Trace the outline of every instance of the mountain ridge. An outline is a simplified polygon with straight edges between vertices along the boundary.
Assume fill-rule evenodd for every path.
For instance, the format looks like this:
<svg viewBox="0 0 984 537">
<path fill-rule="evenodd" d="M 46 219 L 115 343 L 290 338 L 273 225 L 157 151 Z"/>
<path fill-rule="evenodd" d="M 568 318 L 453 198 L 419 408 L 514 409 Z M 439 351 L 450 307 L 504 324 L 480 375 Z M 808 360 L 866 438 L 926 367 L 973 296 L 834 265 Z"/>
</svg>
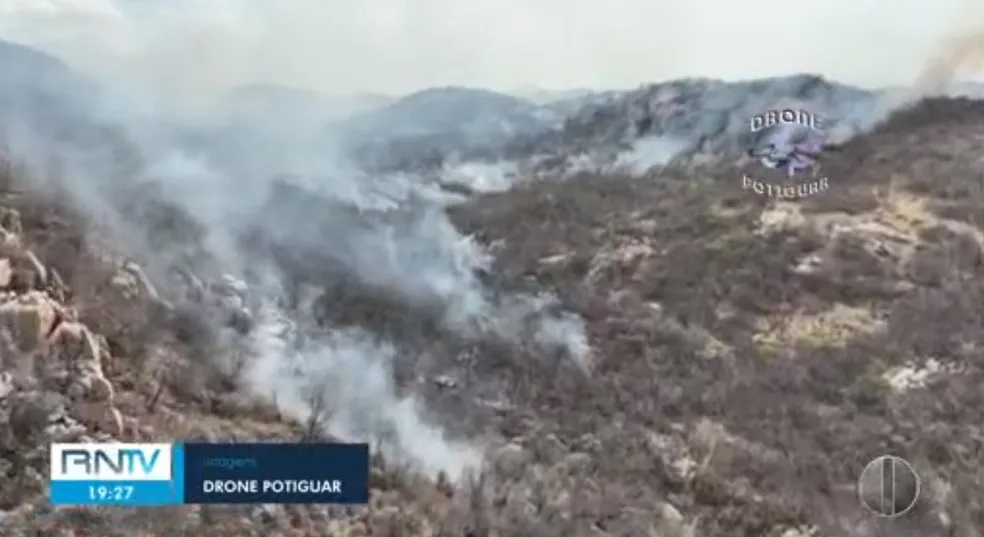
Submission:
<svg viewBox="0 0 984 537">
<path fill-rule="evenodd" d="M 544 178 L 522 167 L 495 191 L 436 195 L 446 161 L 419 172 L 412 161 L 431 147 L 407 143 L 408 160 L 380 173 L 353 165 L 300 121 L 272 114 L 238 138 L 234 129 L 199 132 L 190 142 L 161 115 L 136 113 L 119 100 L 114 114 L 67 99 L 57 116 L 72 137 L 48 128 L 46 109 L 28 106 L 0 119 L 0 131 L 12 136 L 0 176 L 0 423 L 8 424 L 0 442 L 0 528 L 6 534 L 245 536 L 570 537 L 876 537 L 885 529 L 858 504 L 856 477 L 867 460 L 888 451 L 910 459 L 924 481 L 920 504 L 893 527 L 918 535 L 979 535 L 984 508 L 980 493 L 984 330 L 984 199 L 978 154 L 984 135 L 984 101 L 917 97 L 886 101 L 806 74 L 780 79 L 774 92 L 754 80 L 733 87 L 711 80 L 665 82 L 600 97 L 558 133 L 516 141 L 515 155 L 475 151 L 488 160 L 598 153 L 598 161 Z M 369 506 L 183 506 L 135 509 L 55 508 L 46 502 L 47 445 L 56 441 L 246 441 L 370 441 L 373 451 Z M 733 157 L 747 115 L 780 99 L 806 97 L 845 111 L 851 129 L 825 166 L 832 188 L 797 202 L 763 198 L 743 189 Z M 684 138 L 667 159 L 634 174 L 606 164 L 606 159 L 653 134 Z M 708 166 L 666 165 L 674 156 L 724 155 Z M 635 106 L 652 114 L 649 129 L 639 129 Z M 492 116 L 517 101 L 490 98 Z M 22 87 L 1 97 L 34 95 Z"/>
</svg>

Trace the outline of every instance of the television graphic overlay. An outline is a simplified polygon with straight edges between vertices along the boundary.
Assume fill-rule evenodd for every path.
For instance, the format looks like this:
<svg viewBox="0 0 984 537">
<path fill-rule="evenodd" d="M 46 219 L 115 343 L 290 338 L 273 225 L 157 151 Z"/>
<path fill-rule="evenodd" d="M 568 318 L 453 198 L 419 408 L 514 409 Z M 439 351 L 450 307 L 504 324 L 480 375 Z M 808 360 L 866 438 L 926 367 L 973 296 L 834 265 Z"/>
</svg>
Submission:
<svg viewBox="0 0 984 537">
<path fill-rule="evenodd" d="M 115 505 L 134 506 L 179 504 L 183 502 L 183 473 L 181 469 L 183 456 L 181 447 L 170 444 L 80 443 L 57 443 L 50 446 L 50 500 L 52 504 L 69 505 Z"/>
<path fill-rule="evenodd" d="M 750 145 L 746 154 L 757 161 L 759 165 L 757 172 L 742 174 L 742 189 L 756 194 L 779 199 L 798 199 L 825 191 L 829 188 L 829 178 L 824 175 L 822 165 L 824 155 L 829 146 L 827 142 L 827 130 L 831 121 L 806 109 L 783 108 L 764 111 L 750 119 Z"/>
<path fill-rule="evenodd" d="M 50 502 L 55 505 L 103 505 L 136 506 L 191 504 L 277 503 L 368 504 L 369 444 L 313 443 L 286 443 L 78 444 L 59 443 L 51 446 L 50 475 Z"/>
<path fill-rule="evenodd" d="M 238 444 L 186 444 L 184 448 L 186 457 L 185 476 L 185 503 L 211 504 L 275 503 L 286 504 L 323 503 L 344 504 L 368 504 L 369 444 L 265 443 L 242 443 Z"/>
</svg>

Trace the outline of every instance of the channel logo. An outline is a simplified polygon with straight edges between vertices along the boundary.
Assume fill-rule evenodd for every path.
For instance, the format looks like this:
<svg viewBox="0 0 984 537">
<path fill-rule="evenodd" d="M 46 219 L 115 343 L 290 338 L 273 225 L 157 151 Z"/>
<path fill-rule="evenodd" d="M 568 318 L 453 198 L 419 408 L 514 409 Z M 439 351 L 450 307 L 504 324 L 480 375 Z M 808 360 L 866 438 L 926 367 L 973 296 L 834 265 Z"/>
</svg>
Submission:
<svg viewBox="0 0 984 537">
<path fill-rule="evenodd" d="M 127 444 L 123 443 L 103 444 L 51 444 L 51 481 L 170 481 L 172 477 L 172 444 Z"/>
<path fill-rule="evenodd" d="M 369 444 L 303 443 L 298 444 L 238 443 L 219 444 L 211 443 L 142 444 L 138 443 L 57 443 L 50 446 L 50 476 L 49 501 L 51 505 L 74 506 L 153 506 L 190 504 L 281 503 L 287 504 L 318 503 L 367 504 L 369 492 Z"/>
<path fill-rule="evenodd" d="M 172 505 L 182 503 L 184 475 L 183 464 L 184 458 L 182 446 L 169 444 L 111 443 L 57 443 L 50 446 L 50 488 L 49 501 L 54 505 L 112 505 L 127 506 Z"/>
</svg>

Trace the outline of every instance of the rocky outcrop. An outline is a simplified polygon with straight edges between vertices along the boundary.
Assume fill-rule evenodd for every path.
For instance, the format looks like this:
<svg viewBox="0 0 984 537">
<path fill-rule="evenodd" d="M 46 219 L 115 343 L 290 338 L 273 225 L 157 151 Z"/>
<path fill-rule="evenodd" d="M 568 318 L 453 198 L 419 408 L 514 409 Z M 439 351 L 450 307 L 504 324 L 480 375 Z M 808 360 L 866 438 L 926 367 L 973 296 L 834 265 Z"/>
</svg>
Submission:
<svg viewBox="0 0 984 537">
<path fill-rule="evenodd" d="M 42 420 L 41 424 L 60 420 L 72 431 L 80 426 L 91 433 L 99 432 L 115 436 L 122 432 L 123 417 L 114 404 L 114 387 L 104 372 L 112 360 L 106 339 L 95 334 L 79 321 L 75 312 L 58 301 L 47 288 L 49 271 L 36 255 L 21 244 L 20 236 L 13 231 L 21 229 L 19 220 L 12 210 L 2 210 L 0 214 L 5 227 L 0 232 L 5 240 L 0 259 L 0 268 L 10 268 L 8 273 L 13 275 L 0 292 L 0 331 L 7 337 L 8 349 L 3 354 L 7 377 L 0 392 L 0 404 L 10 417 L 20 411 L 18 406 L 40 398 L 59 402 L 50 410 L 54 413 Z M 23 378 L 17 379 L 8 371 L 24 372 Z M 0 282 L 4 273 L 0 269 Z"/>
<path fill-rule="evenodd" d="M 86 520 L 71 520 L 72 509 L 56 508 L 46 503 L 48 447 L 52 442 L 172 441 L 182 433 L 207 439 L 233 436 L 289 438 L 293 430 L 279 415 L 227 386 L 223 394 L 207 384 L 201 368 L 179 356 L 174 342 L 169 347 L 119 347 L 125 337 L 145 346 L 154 342 L 141 331 L 154 326 L 154 319 L 136 314 L 171 307 L 143 269 L 133 261 L 120 261 L 101 252 L 95 257 L 107 266 L 87 268 L 86 289 L 71 289 L 72 302 L 65 303 L 66 285 L 30 248 L 17 211 L 0 206 L 0 350 L 0 477 L 0 535 L 28 535 L 52 524 L 63 528 L 62 535 L 107 534 L 122 527 L 159 528 L 145 535 L 162 535 L 179 527 L 187 531 L 198 531 L 211 520 L 194 509 L 184 509 L 177 517 L 145 518 L 132 523 L 87 512 Z M 242 280 L 226 275 L 210 285 L 200 284 L 199 304 L 245 325 L 249 323 L 248 288 Z M 232 526 L 267 528 L 262 534 L 281 535 L 273 530 L 291 528 L 286 511 L 268 520 L 241 519 Z M 203 420 L 196 423 L 187 416 L 188 404 L 197 405 L 233 426 Z M 93 328 L 97 323 L 117 330 L 115 345 Z M 180 410 L 161 400 L 170 397 L 187 398 Z M 140 361 L 137 352 L 147 355 L 145 363 Z"/>
</svg>

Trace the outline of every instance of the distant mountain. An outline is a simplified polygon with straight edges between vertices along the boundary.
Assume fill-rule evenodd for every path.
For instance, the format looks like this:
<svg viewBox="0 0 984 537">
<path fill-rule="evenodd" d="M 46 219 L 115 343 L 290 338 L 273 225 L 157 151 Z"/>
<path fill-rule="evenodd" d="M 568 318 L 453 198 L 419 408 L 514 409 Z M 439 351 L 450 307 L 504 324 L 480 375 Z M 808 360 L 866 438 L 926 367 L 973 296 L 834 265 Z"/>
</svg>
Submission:
<svg viewBox="0 0 984 537">
<path fill-rule="evenodd" d="M 9 99 L 17 95 L 22 97 L 31 94 L 35 96 L 48 96 L 64 98 L 82 98 L 90 96 L 98 90 L 95 82 L 68 67 L 63 61 L 42 51 L 23 45 L 7 41 L 0 40 L 0 97 Z"/>
<path fill-rule="evenodd" d="M 526 100 L 487 90 L 456 87 L 447 87 L 423 90 L 404 97 L 389 105 L 358 118 L 355 123 L 358 127 L 384 136 L 427 135 L 450 133 L 482 136 L 497 135 L 510 135 L 527 128 L 539 126 L 540 122 L 536 117 L 537 105 Z"/>
<path fill-rule="evenodd" d="M 550 110 L 527 100 L 488 90 L 458 87 L 442 87 L 416 92 L 382 108 L 354 118 L 347 123 L 350 142 L 365 161 L 388 162 L 384 167 L 401 167 L 423 155 L 430 160 L 435 155 L 453 155 L 464 158 L 498 153 L 509 144 L 539 136 L 553 129 L 559 118 Z"/>
<path fill-rule="evenodd" d="M 630 149 L 641 139 L 671 141 L 680 154 L 739 155 L 749 142 L 748 121 L 755 114 L 783 103 L 797 103 L 815 110 L 831 120 L 840 134 L 848 135 L 867 129 L 878 114 L 872 112 L 877 93 L 836 83 L 810 73 L 787 76 L 734 82 L 709 79 L 686 79 L 647 85 L 631 91 L 600 94 L 597 99 L 587 99 L 573 104 L 561 130 L 537 149 L 543 150 L 552 145 L 554 152 L 573 154 L 604 149 L 611 153 Z"/>
<path fill-rule="evenodd" d="M 525 87 L 509 92 L 509 94 L 529 101 L 538 104 L 548 104 L 554 102 L 585 98 L 598 93 L 604 93 L 603 91 L 590 89 L 579 88 L 560 90 L 552 90 L 533 87 Z"/>
<path fill-rule="evenodd" d="M 68 71 L 68 67 L 60 60 L 41 51 L 16 43 L 0 40 L 0 83 L 7 85 L 15 83 L 33 82 L 60 76 Z"/>
<path fill-rule="evenodd" d="M 24 45 L 0 40 L 0 115 L 5 123 L 0 127 L 9 130 L 19 122 L 31 124 L 33 133 L 61 138 L 77 134 L 83 125 L 90 125 L 100 109 L 97 105 L 102 90 L 97 83 L 86 76 L 73 70 L 58 58 Z"/>
</svg>

